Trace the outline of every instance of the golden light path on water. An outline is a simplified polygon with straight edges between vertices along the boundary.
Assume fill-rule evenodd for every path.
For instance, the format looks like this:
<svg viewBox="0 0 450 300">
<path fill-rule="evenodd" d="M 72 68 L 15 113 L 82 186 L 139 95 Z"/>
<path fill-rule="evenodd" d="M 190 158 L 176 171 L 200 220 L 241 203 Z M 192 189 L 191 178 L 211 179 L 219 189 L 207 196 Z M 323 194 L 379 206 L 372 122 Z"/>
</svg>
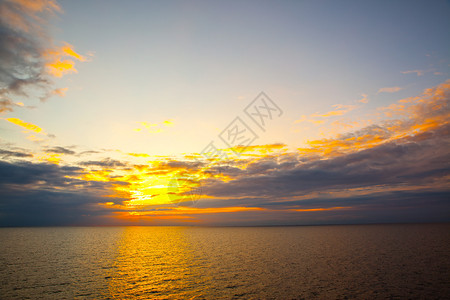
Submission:
<svg viewBox="0 0 450 300">
<path fill-rule="evenodd" d="M 181 227 L 127 227 L 123 230 L 118 246 L 117 255 L 113 264 L 113 274 L 107 274 L 111 279 L 108 286 L 110 295 L 116 299 L 128 299 L 131 295 L 135 299 L 148 299 L 158 295 L 164 295 L 170 298 L 189 298 L 198 293 L 202 285 L 198 271 L 193 254 L 185 235 L 185 228 Z"/>
</svg>

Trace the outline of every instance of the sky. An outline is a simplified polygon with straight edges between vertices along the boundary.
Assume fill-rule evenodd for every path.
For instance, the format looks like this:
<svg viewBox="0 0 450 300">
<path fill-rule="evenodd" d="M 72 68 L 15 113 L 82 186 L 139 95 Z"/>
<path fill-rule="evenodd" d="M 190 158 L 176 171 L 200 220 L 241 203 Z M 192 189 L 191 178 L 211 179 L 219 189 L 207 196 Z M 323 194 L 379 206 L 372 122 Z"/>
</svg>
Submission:
<svg viewBox="0 0 450 300">
<path fill-rule="evenodd" d="M 232 226 L 342 224 L 450 221 L 450 137 L 449 101 L 450 95 L 450 2 L 443 1 L 102 1 L 0 0 L 0 226 L 214 225 Z"/>
</svg>

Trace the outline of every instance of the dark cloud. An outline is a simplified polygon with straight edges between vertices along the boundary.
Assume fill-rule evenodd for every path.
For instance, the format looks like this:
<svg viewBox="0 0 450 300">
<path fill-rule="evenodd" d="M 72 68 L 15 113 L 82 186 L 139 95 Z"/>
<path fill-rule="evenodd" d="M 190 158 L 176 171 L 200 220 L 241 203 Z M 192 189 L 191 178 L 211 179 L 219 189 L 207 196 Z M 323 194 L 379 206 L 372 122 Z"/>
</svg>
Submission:
<svg viewBox="0 0 450 300">
<path fill-rule="evenodd" d="M 95 206 L 95 203 L 106 202 L 101 196 L 90 193 L 82 192 L 77 193 L 62 191 L 32 190 L 16 190 L 3 192 L 2 199 L 0 202 L 1 211 L 0 220 L 0 226 L 50 226 L 73 225 L 88 225 L 102 223 L 97 217 L 109 214 L 105 210 Z"/>
<path fill-rule="evenodd" d="M 312 197 L 306 200 L 295 202 L 277 203 L 273 202 L 269 205 L 263 205 L 267 211 L 237 213 L 232 216 L 225 214 L 201 217 L 212 224 L 219 225 L 246 225 L 250 226 L 261 225 L 312 225 L 335 224 L 360 224 L 383 223 L 409 223 L 432 222 L 448 222 L 450 213 L 449 193 L 440 191 L 429 191 L 411 192 L 403 191 L 401 192 L 389 192 L 366 195 L 335 198 Z M 304 209 L 347 207 L 343 209 L 316 211 L 290 211 L 282 208 L 292 208 L 294 204 Z M 255 198 L 253 205 L 251 203 L 251 199 L 244 199 L 249 206 L 256 206 L 258 202 Z M 232 206 L 233 202 L 238 200 L 233 200 L 228 204 Z"/>
<path fill-rule="evenodd" d="M 63 167 L 54 164 L 44 163 L 34 163 L 22 161 L 16 162 L 12 162 L 0 161 L 0 187 L 9 188 L 14 185 L 20 186 L 29 185 L 28 187 L 32 188 L 36 186 L 55 187 L 63 187 L 76 186 L 81 184 L 86 186 L 89 182 L 69 178 L 71 177 L 80 175 L 84 169 L 77 167 L 71 167 L 67 166 Z"/>
<path fill-rule="evenodd" d="M 111 194 L 112 183 L 75 179 L 85 171 L 81 167 L 61 166 L 45 163 L 15 162 L 15 163 L 0 161 L 0 226 L 36 226 L 97 224 L 102 222 L 97 217 L 110 214 L 106 210 L 101 208 L 97 203 L 108 202 L 121 203 L 124 199 L 111 197 L 105 198 L 104 195 Z M 126 185 L 128 183 L 115 181 L 114 184 Z"/>
</svg>

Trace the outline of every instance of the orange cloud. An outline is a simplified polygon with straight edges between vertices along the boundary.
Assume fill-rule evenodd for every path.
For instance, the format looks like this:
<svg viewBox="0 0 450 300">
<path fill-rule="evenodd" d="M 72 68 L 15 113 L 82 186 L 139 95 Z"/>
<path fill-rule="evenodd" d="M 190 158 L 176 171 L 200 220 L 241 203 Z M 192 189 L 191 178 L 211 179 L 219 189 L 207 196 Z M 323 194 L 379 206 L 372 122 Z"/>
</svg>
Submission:
<svg viewBox="0 0 450 300">
<path fill-rule="evenodd" d="M 67 92 L 68 88 L 59 88 L 54 90 L 53 89 L 52 94 L 57 95 L 61 97 L 64 97 L 66 92 Z"/>
<path fill-rule="evenodd" d="M 172 207 L 167 207 L 163 209 L 158 209 L 147 211 L 131 211 L 127 213 L 135 216 L 165 216 L 188 215 L 212 214 L 223 213 L 230 213 L 248 211 L 267 211 L 268 209 L 257 207 L 230 207 L 208 208 L 187 207 L 177 206 Z"/>
<path fill-rule="evenodd" d="M 77 73 L 75 66 L 75 62 L 71 59 L 67 58 L 73 58 L 79 61 L 83 62 L 88 61 L 86 57 L 79 54 L 74 51 L 73 46 L 65 42 L 61 48 L 47 50 L 44 55 L 47 61 L 46 66 L 48 74 L 49 74 L 55 77 L 61 77 L 66 74 L 71 73 Z"/>
<path fill-rule="evenodd" d="M 49 0 L 36 0 L 32 1 L 22 0 L 11 0 L 5 1 L 5 5 L 2 6 L 0 10 L 0 16 L 10 26 L 26 33 L 32 32 L 41 36 L 42 34 L 40 28 L 36 27 L 34 23 L 42 23 L 45 21 L 40 18 L 39 13 L 46 12 L 51 14 L 55 12 L 60 12 L 61 10 L 60 6 L 55 1 Z"/>
<path fill-rule="evenodd" d="M 341 116 L 355 109 L 357 107 L 354 105 L 350 105 L 336 104 L 332 106 L 336 109 L 322 114 L 318 113 L 315 113 L 308 116 L 304 115 L 302 115 L 300 119 L 297 120 L 293 123 L 309 122 L 317 125 L 323 123 L 327 120 L 323 120 L 330 117 Z"/>
<path fill-rule="evenodd" d="M 362 98 L 359 100 L 358 101 L 358 102 L 363 103 L 367 103 L 369 102 L 368 95 L 366 94 L 361 94 Z"/>
<path fill-rule="evenodd" d="M 86 57 L 81 55 L 77 53 L 73 50 L 73 46 L 67 43 L 65 43 L 65 44 L 61 49 L 62 52 L 67 56 L 72 57 L 82 62 L 88 61 Z"/>
<path fill-rule="evenodd" d="M 50 10 L 61 11 L 61 9 L 57 3 L 55 2 L 57 1 L 49 0 L 36 0 L 32 1 L 26 0 L 9 0 L 12 2 L 19 4 L 24 8 L 25 8 L 31 12 L 41 12 L 45 10 Z"/>
<path fill-rule="evenodd" d="M 378 109 L 385 112 L 386 116 L 391 117 L 397 116 L 402 118 L 400 119 L 387 120 L 383 123 L 376 126 L 372 125 L 352 134 L 339 135 L 335 138 L 315 140 L 307 142 L 310 147 L 298 149 L 302 155 L 311 155 L 334 156 L 374 147 L 383 143 L 390 142 L 401 139 L 410 139 L 420 133 L 431 131 L 450 122 L 450 113 L 447 108 L 450 100 L 450 80 L 433 88 L 427 89 L 419 96 L 399 100 L 397 103 Z"/>
<path fill-rule="evenodd" d="M 73 61 L 69 60 L 64 60 L 62 61 L 58 59 L 46 65 L 48 69 L 48 73 L 55 77 L 61 77 L 66 74 L 69 73 L 77 73 L 77 71 L 74 67 L 75 63 Z"/>
<path fill-rule="evenodd" d="M 185 221 L 190 220 L 199 222 L 194 216 L 198 216 L 212 214 L 247 212 L 309 212 L 330 211 L 352 209 L 354 207 L 347 207 L 314 208 L 302 209 L 301 208 L 295 209 L 270 209 L 258 207 L 243 207 L 239 206 L 229 207 L 207 208 L 185 207 L 175 206 L 175 207 L 154 208 L 154 210 L 146 211 L 117 211 L 113 213 L 117 218 L 129 221 L 161 219 L 169 219 Z M 112 207 L 119 208 L 111 203 L 98 203 L 104 207 Z"/>
</svg>

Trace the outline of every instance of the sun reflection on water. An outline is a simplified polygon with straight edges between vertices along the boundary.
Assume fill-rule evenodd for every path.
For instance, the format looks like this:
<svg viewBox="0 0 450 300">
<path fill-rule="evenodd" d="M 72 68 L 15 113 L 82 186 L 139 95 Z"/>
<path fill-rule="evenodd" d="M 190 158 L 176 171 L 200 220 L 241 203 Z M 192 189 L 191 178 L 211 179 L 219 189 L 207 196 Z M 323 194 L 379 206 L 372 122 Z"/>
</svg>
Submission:
<svg viewBox="0 0 450 300">
<path fill-rule="evenodd" d="M 196 273 L 197 268 L 185 234 L 185 228 L 179 227 L 126 227 L 123 232 L 114 264 L 114 274 L 111 274 L 111 279 L 109 285 L 109 294 L 116 299 L 122 299 L 187 298 L 191 295 L 196 293 L 199 287 L 198 282 L 194 282 L 194 278 L 199 278 Z"/>
</svg>

